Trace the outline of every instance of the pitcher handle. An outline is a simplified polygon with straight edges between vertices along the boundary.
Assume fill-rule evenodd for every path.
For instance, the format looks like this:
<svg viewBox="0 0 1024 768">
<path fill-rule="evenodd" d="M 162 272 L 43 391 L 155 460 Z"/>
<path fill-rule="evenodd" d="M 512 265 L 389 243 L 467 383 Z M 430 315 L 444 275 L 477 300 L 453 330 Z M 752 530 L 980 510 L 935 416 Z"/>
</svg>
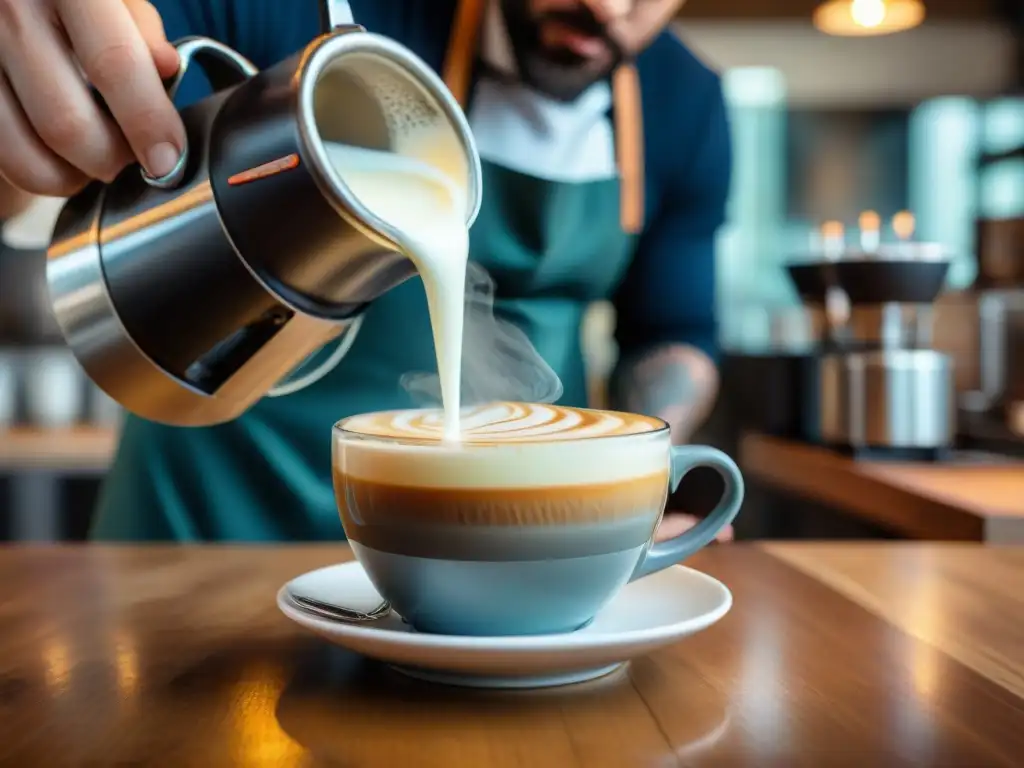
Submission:
<svg viewBox="0 0 1024 768">
<path fill-rule="evenodd" d="M 326 34 L 340 27 L 354 25 L 354 20 L 350 4 L 347 0 L 319 0 L 320 29 L 322 34 Z"/>
<path fill-rule="evenodd" d="M 675 492 L 685 474 L 698 467 L 708 467 L 716 470 L 723 480 L 725 486 L 722 497 L 711 513 L 692 528 L 669 540 L 653 544 L 641 560 L 631 577 L 631 581 L 641 578 L 680 562 L 712 542 L 720 531 L 732 522 L 740 510 L 744 494 L 744 484 L 741 472 L 733 460 L 723 452 L 707 446 L 679 446 L 671 448 L 671 468 L 670 491 Z"/>
<path fill-rule="evenodd" d="M 239 84 L 258 74 L 259 70 L 253 63 L 232 48 L 210 38 L 199 36 L 187 36 L 172 43 L 179 55 L 179 68 L 175 75 L 163 82 L 169 98 L 173 99 L 182 80 L 194 60 L 204 72 L 214 93 Z M 140 169 L 144 181 L 151 186 L 160 189 L 173 189 L 181 183 L 188 165 L 189 150 L 187 140 L 176 164 L 168 174 L 160 177 L 153 177 L 144 169 Z"/>
<path fill-rule="evenodd" d="M 364 315 L 358 315 L 342 333 L 337 345 L 328 358 L 320 365 L 312 371 L 294 380 L 278 384 L 266 393 L 266 397 L 280 397 L 292 394 L 308 387 L 319 381 L 336 368 L 347 354 L 355 340 L 363 321 Z"/>
<path fill-rule="evenodd" d="M 179 68 L 175 75 L 162 81 L 169 98 L 173 99 L 181 82 L 194 59 L 206 75 L 214 92 L 239 84 L 258 74 L 259 70 L 252 62 L 233 49 L 213 39 L 200 36 L 189 36 L 180 39 L 172 44 L 179 53 Z M 177 187 L 183 179 L 188 165 L 189 149 L 186 141 L 177 163 L 169 173 L 160 177 L 152 177 L 144 169 L 140 169 L 141 176 L 148 185 L 161 189 L 172 189 Z M 93 100 L 109 118 L 113 115 L 97 88 L 90 87 Z"/>
</svg>

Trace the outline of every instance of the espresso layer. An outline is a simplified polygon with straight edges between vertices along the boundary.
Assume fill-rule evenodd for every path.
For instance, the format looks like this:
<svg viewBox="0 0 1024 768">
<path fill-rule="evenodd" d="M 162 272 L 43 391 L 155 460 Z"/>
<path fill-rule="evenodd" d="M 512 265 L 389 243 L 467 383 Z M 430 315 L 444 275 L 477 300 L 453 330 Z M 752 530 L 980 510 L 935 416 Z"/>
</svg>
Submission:
<svg viewBox="0 0 1024 768">
<path fill-rule="evenodd" d="M 637 414 L 530 403 L 498 402 L 464 409 L 460 416 L 460 442 L 474 444 L 504 444 L 512 442 L 544 442 L 633 435 L 660 431 L 666 426 L 661 421 Z M 349 432 L 394 440 L 409 440 L 440 442 L 444 437 L 443 412 L 439 409 L 388 411 L 355 416 L 343 421 L 341 427 Z"/>
<path fill-rule="evenodd" d="M 458 488 L 414 487 L 370 481 L 336 472 L 334 479 L 337 503 L 349 537 L 358 539 L 358 528 L 411 524 L 466 526 L 571 526 L 635 518 L 651 518 L 652 514 L 661 514 L 667 493 L 668 468 L 645 475 L 609 483 L 535 488 Z"/>
</svg>

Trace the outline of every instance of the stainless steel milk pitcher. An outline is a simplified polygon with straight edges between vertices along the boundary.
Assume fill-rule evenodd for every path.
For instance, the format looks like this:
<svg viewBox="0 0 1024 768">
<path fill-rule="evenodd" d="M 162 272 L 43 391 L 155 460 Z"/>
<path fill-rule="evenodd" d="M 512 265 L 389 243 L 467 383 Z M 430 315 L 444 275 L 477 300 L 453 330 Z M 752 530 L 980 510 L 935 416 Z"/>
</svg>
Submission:
<svg viewBox="0 0 1024 768">
<path fill-rule="evenodd" d="M 127 168 L 108 186 L 95 182 L 67 203 L 58 220 L 48 258 L 48 282 L 55 314 L 66 340 L 89 376 L 124 408 L 147 419 L 175 425 L 212 425 L 240 415 L 332 339 L 348 343 L 365 305 L 416 272 L 411 262 L 399 252 L 400 234 L 362 206 L 327 160 L 324 141 L 334 141 L 440 163 L 467 192 L 466 224 L 474 221 L 480 204 L 480 162 L 465 116 L 442 82 L 428 66 L 402 45 L 350 24 L 317 38 L 303 51 L 262 73 L 232 49 L 203 37 L 177 41 L 182 71 L 168 86 L 172 93 L 193 62 L 203 69 L 215 93 L 180 112 L 187 132 L 187 150 L 175 171 L 161 179 L 149 178 L 139 166 Z"/>
</svg>

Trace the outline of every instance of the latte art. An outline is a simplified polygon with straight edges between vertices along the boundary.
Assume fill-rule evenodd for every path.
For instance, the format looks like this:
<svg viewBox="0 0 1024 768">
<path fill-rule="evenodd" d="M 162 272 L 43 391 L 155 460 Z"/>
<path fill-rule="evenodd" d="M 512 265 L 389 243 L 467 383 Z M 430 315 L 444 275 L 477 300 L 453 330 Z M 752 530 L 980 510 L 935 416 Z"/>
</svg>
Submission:
<svg viewBox="0 0 1024 768">
<path fill-rule="evenodd" d="M 463 409 L 460 416 L 460 441 L 470 443 L 545 442 L 649 433 L 661 430 L 666 426 L 659 420 L 635 414 L 528 403 L 499 402 Z M 355 416 L 343 421 L 340 426 L 346 431 L 367 436 L 405 440 L 440 442 L 445 436 L 443 412 L 438 409 L 388 411 Z"/>
</svg>

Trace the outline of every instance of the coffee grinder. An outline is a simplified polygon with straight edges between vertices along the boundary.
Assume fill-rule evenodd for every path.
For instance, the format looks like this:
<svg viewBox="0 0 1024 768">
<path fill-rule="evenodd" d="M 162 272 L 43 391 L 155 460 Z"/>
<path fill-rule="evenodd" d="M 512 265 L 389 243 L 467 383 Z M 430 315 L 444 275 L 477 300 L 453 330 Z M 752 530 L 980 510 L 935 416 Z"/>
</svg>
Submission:
<svg viewBox="0 0 1024 768">
<path fill-rule="evenodd" d="M 940 458 L 954 445 L 956 434 L 956 392 L 952 357 L 932 348 L 932 307 L 943 287 L 951 262 L 939 244 L 911 242 L 913 220 L 907 213 L 893 221 L 901 241 L 887 245 L 862 242 L 862 248 L 848 251 L 831 267 L 835 283 L 849 301 L 849 315 L 844 327 L 832 336 L 832 349 L 821 356 L 818 405 L 822 443 L 857 457 L 932 460 Z"/>
<path fill-rule="evenodd" d="M 834 351 L 846 318 L 845 297 L 836 285 L 835 266 L 845 249 L 845 231 L 842 222 L 830 221 L 823 224 L 819 233 L 815 233 L 811 258 L 786 265 L 787 273 L 803 306 L 810 343 L 801 355 L 795 356 L 788 361 L 788 382 L 793 391 L 793 399 L 799 404 L 793 409 L 798 415 L 791 434 L 801 440 L 812 443 L 821 443 L 820 396 L 820 373 L 822 358 Z"/>
</svg>

